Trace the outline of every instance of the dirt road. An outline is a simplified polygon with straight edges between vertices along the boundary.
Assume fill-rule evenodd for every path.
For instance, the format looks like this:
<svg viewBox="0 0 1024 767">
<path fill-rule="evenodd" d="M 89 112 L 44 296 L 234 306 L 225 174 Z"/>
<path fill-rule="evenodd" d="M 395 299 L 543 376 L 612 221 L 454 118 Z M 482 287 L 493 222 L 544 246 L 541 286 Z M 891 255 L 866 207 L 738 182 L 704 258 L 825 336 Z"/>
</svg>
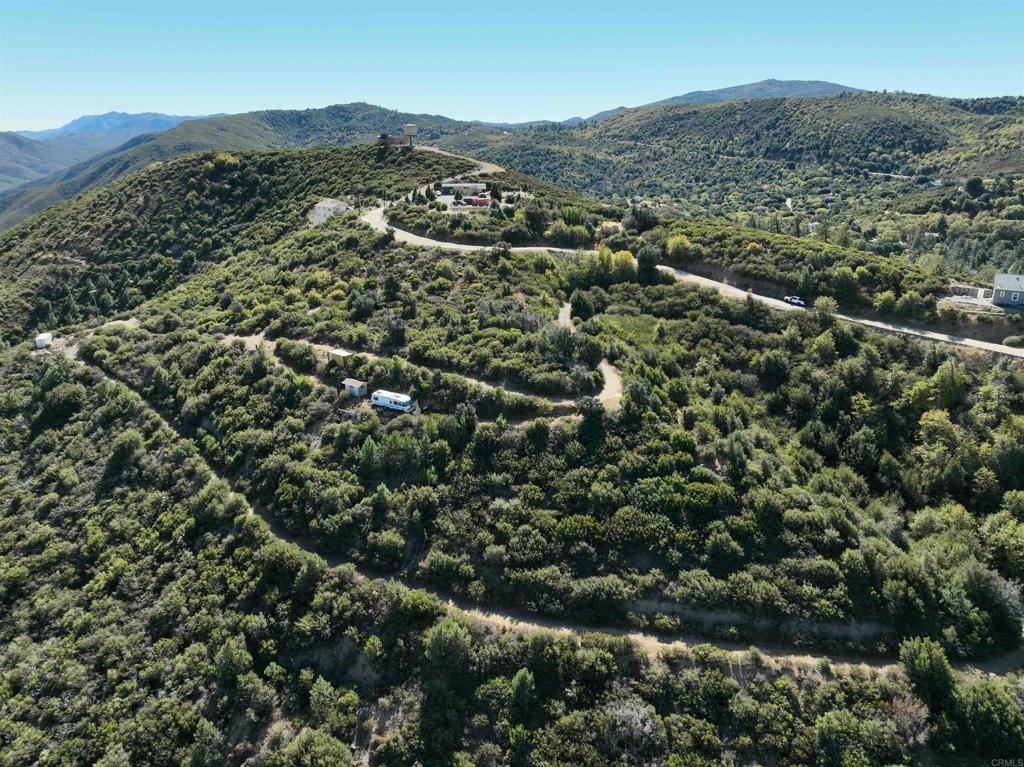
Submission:
<svg viewBox="0 0 1024 767">
<path fill-rule="evenodd" d="M 219 471 L 203 459 L 210 479 L 223 481 L 245 502 L 248 514 L 258 516 L 267 523 L 271 535 L 320 558 L 332 569 L 343 567 L 350 570 L 358 580 L 393 580 L 410 588 L 421 589 L 454 612 L 498 632 L 552 632 L 575 637 L 592 634 L 627 638 L 649 656 L 689 649 L 697 645 L 711 645 L 726 652 L 730 665 L 749 663 L 749 646 L 743 643 L 718 640 L 682 633 L 655 636 L 641 631 L 571 620 L 541 617 L 518 609 L 482 607 L 463 598 L 444 593 L 418 582 L 399 577 L 381 578 L 363 573 L 339 556 L 320 552 L 308 536 L 285 529 L 265 509 L 242 493 L 232 477 Z M 854 666 L 869 667 L 884 673 L 899 670 L 899 665 L 894 661 L 873 656 L 845 653 L 811 654 L 780 644 L 769 643 L 758 647 L 767 664 L 779 668 L 807 669 L 826 661 L 841 670 Z M 104 370 L 88 364 L 77 357 L 78 337 L 68 336 L 54 344 L 54 349 L 107 380 L 123 385 L 148 409 L 158 417 L 162 426 L 183 439 L 189 439 L 175 417 L 154 407 L 126 382 L 110 375 Z M 1024 647 L 991 659 L 959 665 L 961 671 L 972 675 L 1001 674 L 1018 669 L 1024 659 Z M 699 621 L 705 611 L 684 609 L 682 613 Z"/>
<path fill-rule="evenodd" d="M 915 328 L 901 323 L 869 319 L 837 312 L 834 316 L 842 320 L 858 324 L 883 332 L 912 336 L 924 339 L 966 347 L 1024 359 L 1024 348 L 1017 348 L 969 338 Z M 747 291 L 731 285 L 665 265 L 659 265 L 658 269 L 680 281 L 711 288 L 730 298 L 745 300 L 748 296 L 775 309 L 786 311 L 808 311 L 803 308 L 790 305 L 778 299 Z"/>
<path fill-rule="evenodd" d="M 597 398 L 607 410 L 613 410 L 619 407 L 623 391 L 623 383 L 621 372 L 605 358 L 600 361 L 599 367 L 603 380 L 603 387 Z M 571 318 L 571 303 L 565 302 L 560 307 L 556 320 L 558 325 L 567 328 L 572 332 L 577 332 Z"/>
</svg>

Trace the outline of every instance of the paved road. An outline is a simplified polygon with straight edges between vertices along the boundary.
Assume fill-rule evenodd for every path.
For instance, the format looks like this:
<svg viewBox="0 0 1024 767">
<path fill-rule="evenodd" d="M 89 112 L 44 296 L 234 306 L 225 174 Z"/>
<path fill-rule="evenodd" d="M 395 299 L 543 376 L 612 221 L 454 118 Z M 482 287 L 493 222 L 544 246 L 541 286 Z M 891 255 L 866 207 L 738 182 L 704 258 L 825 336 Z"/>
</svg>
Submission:
<svg viewBox="0 0 1024 767">
<path fill-rule="evenodd" d="M 1018 348 L 940 332 L 919 329 L 900 323 L 869 319 L 841 313 L 834 315 L 839 319 L 858 324 L 883 332 L 912 336 L 923 339 L 986 351 L 1018 358 L 1024 359 L 1024 348 Z M 788 311 L 806 311 L 806 309 L 792 306 L 778 299 L 743 290 L 737 287 L 672 267 L 659 264 L 658 269 L 680 281 L 711 288 L 728 297 L 745 300 L 748 296 L 773 308 Z"/>
</svg>

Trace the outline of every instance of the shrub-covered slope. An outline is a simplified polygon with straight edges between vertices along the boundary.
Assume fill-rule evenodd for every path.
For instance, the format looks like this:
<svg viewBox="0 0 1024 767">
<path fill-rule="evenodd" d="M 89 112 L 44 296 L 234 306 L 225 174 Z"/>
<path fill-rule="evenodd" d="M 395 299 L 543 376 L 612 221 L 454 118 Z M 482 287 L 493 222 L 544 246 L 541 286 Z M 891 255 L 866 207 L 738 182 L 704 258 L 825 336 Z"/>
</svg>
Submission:
<svg viewBox="0 0 1024 767">
<path fill-rule="evenodd" d="M 139 170 L 154 162 L 165 161 L 189 152 L 220 150 L 230 151 L 356 144 L 370 140 L 383 131 L 396 132 L 407 122 L 417 123 L 424 138 L 437 137 L 442 132 L 458 128 L 461 123 L 439 116 L 402 113 L 363 103 L 356 103 L 309 110 L 275 110 L 220 116 L 185 122 L 163 132 L 143 135 L 111 151 L 33 183 L 29 186 L 0 195 L 0 230 L 12 226 L 36 212 L 94 187 L 111 183 L 126 173 Z"/>
<path fill-rule="evenodd" d="M 0 755 L 11 764 L 340 765 L 367 758 L 374 765 L 711 765 L 725 762 L 877 766 L 1024 747 L 1019 678 L 961 679 L 944 656 L 984 656 L 1020 646 L 1024 502 L 1024 373 L 1012 364 L 848 327 L 824 313 L 780 313 L 658 278 L 648 252 L 564 256 L 491 249 L 455 254 L 402 246 L 347 215 L 306 230 L 300 218 L 319 194 L 397 194 L 466 166 L 449 158 L 358 149 L 189 156 L 124 180 L 26 223 L 18 267 L 71 232 L 82 270 L 106 268 L 166 243 L 212 241 L 199 270 L 182 268 L 184 253 L 166 252 L 175 267 L 127 304 L 140 320 L 83 331 L 74 344 L 89 370 L 64 357 L 65 338 L 49 356 L 0 350 L 0 700 Z M 609 635 L 492 634 L 392 580 L 368 581 L 283 541 L 247 512 L 249 504 L 274 521 L 278 534 L 370 573 L 431 586 L 492 611 L 507 606 L 603 625 L 888 654 L 906 673 L 781 664 L 756 652 L 740 657 L 700 647 L 655 658 Z M 582 397 L 575 417 L 542 418 L 547 400 L 595 391 L 601 357 L 621 369 L 627 386 L 619 409 Z M 397 416 L 359 406 L 339 386 L 348 375 L 415 394 L 422 408 Z M 765 241 L 784 258 L 833 269 L 817 250 L 780 235 Z M 322 369 L 312 343 L 374 353 Z M 162 261 L 142 273 L 109 272 L 112 294 L 130 290 Z M 554 323 L 561 302 L 569 301 L 576 332 Z M 484 386 L 476 378 L 534 393 L 528 398 Z M 232 498 L 213 471 L 246 496 Z"/>
<path fill-rule="evenodd" d="M 366 145 L 354 148 L 292 152 L 196 154 L 162 163 L 66 203 L 0 235 L 0 331 L 26 333 L 36 327 L 71 323 L 135 306 L 142 300 L 181 281 L 185 276 L 226 255 L 273 241 L 286 232 L 303 226 L 308 209 L 321 197 L 373 198 L 401 192 L 416 184 L 469 168 L 468 164 L 436 153 L 407 153 Z"/>
</svg>

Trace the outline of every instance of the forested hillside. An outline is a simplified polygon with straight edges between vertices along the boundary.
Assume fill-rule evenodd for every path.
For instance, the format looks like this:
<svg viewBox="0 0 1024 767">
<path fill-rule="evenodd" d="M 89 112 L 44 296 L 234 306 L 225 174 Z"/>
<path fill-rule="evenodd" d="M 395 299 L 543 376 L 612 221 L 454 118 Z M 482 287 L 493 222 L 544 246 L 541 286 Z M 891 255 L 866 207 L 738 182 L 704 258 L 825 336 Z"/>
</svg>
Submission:
<svg viewBox="0 0 1024 767">
<path fill-rule="evenodd" d="M 255 155 L 195 154 L 160 165 L 84 195 L 0 235 L 0 268 L 5 276 L 0 292 L 0 332 L 74 322 L 128 308 L 182 280 L 185 276 L 232 253 L 272 241 L 305 223 L 305 214 L 322 197 L 373 197 L 468 168 L 468 164 L 438 154 L 381 152 L 373 145 L 352 151 L 326 149 L 303 153 L 270 153 Z"/>
<path fill-rule="evenodd" d="M 10 227 L 39 211 L 95 187 L 109 184 L 127 173 L 139 170 L 154 162 L 168 160 L 185 153 L 207 150 L 236 150 L 345 145 L 369 141 L 381 132 L 400 130 L 404 122 L 416 122 L 425 138 L 437 137 L 441 132 L 458 128 L 460 123 L 440 116 L 408 114 L 360 103 L 306 110 L 271 110 L 188 121 L 162 132 L 140 136 L 123 146 L 36 182 L 29 186 L 0 195 L 0 229 Z"/>
<path fill-rule="evenodd" d="M 580 127 L 548 126 L 511 132 L 480 126 L 441 138 L 440 145 L 616 202 L 639 195 L 648 203 L 684 215 L 727 217 L 750 226 L 848 244 L 883 255 L 897 253 L 921 260 L 931 269 L 978 272 L 983 280 L 1024 262 L 1024 182 L 1024 101 L 1019 97 L 961 100 L 902 94 L 857 93 L 825 98 L 758 100 L 631 109 L 594 125 Z M 919 200 L 913 213 L 902 200 Z"/>
<path fill-rule="evenodd" d="M 940 727 L 930 742 L 969 749 L 995 736 L 1008 748 L 1021 747 L 1021 721 L 1004 719 L 1014 706 L 1011 686 L 1001 681 L 959 683 L 935 646 L 907 646 L 911 677 L 875 672 L 852 674 L 842 667 L 788 667 L 754 653 L 729 655 L 706 645 L 653 660 L 628 641 L 591 635 L 580 640 L 548 634 L 497 636 L 459 618 L 445 617 L 442 606 L 423 592 L 357 578 L 352 568 L 327 569 L 323 560 L 276 540 L 241 498 L 211 476 L 194 444 L 175 435 L 136 395 L 67 361 L 40 362 L 14 350 L 0 355 L 0 435 L 7 446 L 0 468 L 6 498 L 0 523 L 0 644 L 0 762 L 99 765 L 350 765 L 356 756 L 375 765 L 452 764 L 606 765 L 621 762 L 715 765 L 725 755 L 839 766 L 857 754 L 863 764 L 906 764 L 929 735 L 929 704 Z"/>
<path fill-rule="evenodd" d="M 663 278 L 655 265 L 702 248 L 708 263 L 729 263 L 758 243 L 775 269 L 805 266 L 812 278 L 843 268 L 905 291 L 927 290 L 927 276 L 885 272 L 882 256 L 856 265 L 857 250 L 717 223 L 662 222 L 634 208 L 596 251 L 561 254 L 493 247 L 457 252 L 401 245 L 348 213 L 309 228 L 302 217 L 320 195 L 394 199 L 472 164 L 442 154 L 361 148 L 199 154 L 164 163 L 53 209 L 5 234 L 0 276 L 21 286 L 7 297 L 0 385 L 0 700 L 0 764 L 323 765 L 715 765 L 729 762 L 840 767 L 988 759 L 993 742 L 1024 750 L 1020 673 L 1024 518 L 1024 371 L 1017 362 L 847 326 L 826 311 L 780 312 Z M 418 404 L 409 414 L 374 409 L 344 392 L 345 377 L 412 394 Z M 598 203 L 537 183 L 539 211 L 600 211 Z M 672 650 L 614 635 L 615 627 L 689 640 Z M 23 341 L 42 319 L 57 333 L 53 350 L 38 355 Z M 597 399 L 610 367 L 625 385 L 621 398 Z M 53 293 L 48 307 L 25 300 L 44 285 Z M 565 626 L 557 635 L 528 624 L 546 617 Z M 773 648 L 729 653 L 699 640 L 730 648 L 768 642 Z M 88 309 L 89 280 L 109 295 Z M 324 351 L 341 346 L 355 353 L 329 364 Z M 946 658 L 993 669 L 990 678 Z M 831 652 L 867 665 L 832 663 Z"/>
</svg>

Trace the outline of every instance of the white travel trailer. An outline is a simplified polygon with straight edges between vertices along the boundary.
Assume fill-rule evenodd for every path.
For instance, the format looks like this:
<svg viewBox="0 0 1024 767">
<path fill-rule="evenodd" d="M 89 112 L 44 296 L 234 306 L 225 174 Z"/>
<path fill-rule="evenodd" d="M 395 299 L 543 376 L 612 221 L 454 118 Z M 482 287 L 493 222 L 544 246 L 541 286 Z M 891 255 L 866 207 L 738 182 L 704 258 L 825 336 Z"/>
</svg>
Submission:
<svg viewBox="0 0 1024 767">
<path fill-rule="evenodd" d="M 375 390 L 371 396 L 371 405 L 406 412 L 413 410 L 414 403 L 412 399 L 409 395 L 401 393 L 397 393 L 384 390 Z"/>
</svg>

